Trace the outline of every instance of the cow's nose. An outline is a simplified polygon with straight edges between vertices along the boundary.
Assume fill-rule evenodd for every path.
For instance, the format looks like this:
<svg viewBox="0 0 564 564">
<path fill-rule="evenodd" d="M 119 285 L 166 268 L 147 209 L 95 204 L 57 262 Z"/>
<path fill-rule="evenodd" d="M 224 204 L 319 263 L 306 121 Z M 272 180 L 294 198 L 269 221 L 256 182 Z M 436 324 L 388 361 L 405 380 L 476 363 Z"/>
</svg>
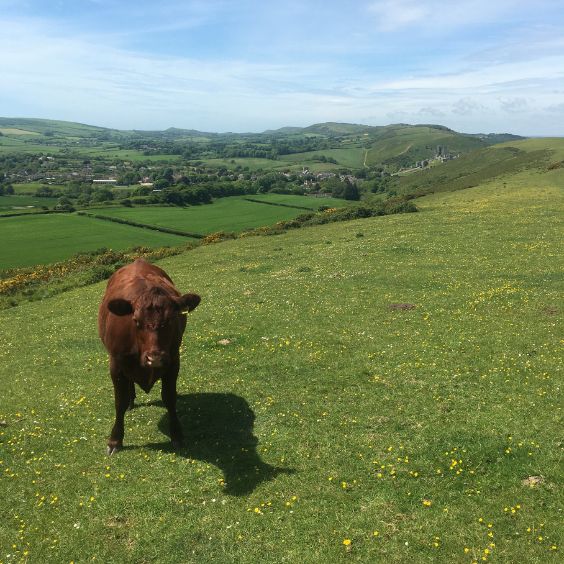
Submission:
<svg viewBox="0 0 564 564">
<path fill-rule="evenodd" d="M 158 367 L 162 365 L 164 360 L 164 353 L 160 351 L 152 351 L 145 354 L 145 361 L 148 366 L 154 367 Z"/>
</svg>

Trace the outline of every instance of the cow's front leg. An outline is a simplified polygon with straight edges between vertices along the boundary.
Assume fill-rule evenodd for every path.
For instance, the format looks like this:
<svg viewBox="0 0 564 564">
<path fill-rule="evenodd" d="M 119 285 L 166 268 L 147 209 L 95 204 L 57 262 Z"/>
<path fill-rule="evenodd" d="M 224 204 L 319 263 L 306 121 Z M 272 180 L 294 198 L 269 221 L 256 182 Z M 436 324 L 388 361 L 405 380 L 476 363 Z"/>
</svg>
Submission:
<svg viewBox="0 0 564 564">
<path fill-rule="evenodd" d="M 170 435 L 173 447 L 178 448 L 182 445 L 183 439 L 183 434 L 177 414 L 176 409 L 176 404 L 177 396 L 176 385 L 179 368 L 179 359 L 173 362 L 171 368 L 162 378 L 162 385 L 161 394 L 162 400 L 168 412 L 170 429 Z"/>
<path fill-rule="evenodd" d="M 124 416 L 127 409 L 130 404 L 130 383 L 119 366 L 118 362 L 113 357 L 110 361 L 110 371 L 114 388 L 115 408 L 116 417 L 107 445 L 107 454 L 112 455 L 123 447 L 124 427 Z"/>
<path fill-rule="evenodd" d="M 135 384 L 132 378 L 130 381 L 129 379 L 129 400 L 128 409 L 130 410 L 134 409 L 135 405 L 136 392 L 135 391 Z"/>
</svg>

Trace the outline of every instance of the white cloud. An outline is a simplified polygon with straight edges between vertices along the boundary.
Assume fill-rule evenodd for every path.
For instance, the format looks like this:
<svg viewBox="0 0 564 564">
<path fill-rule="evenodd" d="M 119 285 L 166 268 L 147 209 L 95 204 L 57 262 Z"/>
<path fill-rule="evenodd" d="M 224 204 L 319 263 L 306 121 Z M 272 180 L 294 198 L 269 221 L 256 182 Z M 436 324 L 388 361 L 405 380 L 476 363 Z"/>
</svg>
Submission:
<svg viewBox="0 0 564 564">
<path fill-rule="evenodd" d="M 453 105 L 452 110 L 453 113 L 465 116 L 473 115 L 477 112 L 483 111 L 485 107 L 474 99 L 468 97 L 457 100 Z"/>
<path fill-rule="evenodd" d="M 53 24 L 52 20 L 4 18 L 0 40 L 1 114 L 59 118 L 121 128 L 164 128 L 172 125 L 212 131 L 250 131 L 289 125 L 304 125 L 327 120 L 371 123 L 436 121 L 465 131 L 511 131 L 524 134 L 562 134 L 562 127 L 553 116 L 560 112 L 564 87 L 564 42 L 553 27 L 550 34 L 536 31 L 505 41 L 497 40 L 462 49 L 446 47 L 417 60 L 417 65 L 389 56 L 395 46 L 404 50 L 403 39 L 412 32 L 390 39 L 384 58 L 376 47 L 374 58 L 362 59 L 357 51 L 337 54 L 331 48 L 323 53 L 323 41 L 317 40 L 316 52 L 306 49 L 299 55 L 270 57 L 255 47 L 246 56 L 228 46 L 214 54 L 164 55 L 126 48 L 124 38 L 100 29 L 96 34 L 69 32 L 68 22 L 62 27 Z M 461 12 L 487 4 L 484 0 L 464 0 L 459 8 L 446 5 L 437 1 L 372 2 L 372 15 L 380 14 L 381 25 L 411 30 L 427 18 L 462 20 Z M 510 2 L 502 0 L 497 7 L 486 11 L 485 18 L 496 9 L 506 9 Z M 405 50 L 404 58 L 426 43 L 419 43 Z M 167 19 L 155 18 L 154 26 L 167 26 Z M 303 47 L 298 41 L 293 48 Z"/>
<path fill-rule="evenodd" d="M 534 3 L 527 0 L 458 0 L 454 2 L 446 2 L 442 0 L 374 0 L 367 5 L 368 12 L 373 15 L 376 29 L 383 32 L 395 32 L 408 29 L 425 35 L 430 32 L 442 35 L 453 35 L 461 28 L 466 28 L 478 24 L 497 24 L 519 18 L 527 22 L 527 18 L 522 17 L 524 13 L 537 14 L 543 10 L 561 10 L 561 0 L 538 0 Z"/>
</svg>

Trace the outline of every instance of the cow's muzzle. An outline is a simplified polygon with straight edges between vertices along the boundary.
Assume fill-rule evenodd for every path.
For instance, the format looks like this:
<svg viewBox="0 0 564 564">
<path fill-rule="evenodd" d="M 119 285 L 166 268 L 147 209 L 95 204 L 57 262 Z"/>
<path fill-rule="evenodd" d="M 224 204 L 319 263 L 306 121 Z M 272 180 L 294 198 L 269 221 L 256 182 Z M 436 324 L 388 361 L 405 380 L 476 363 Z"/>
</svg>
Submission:
<svg viewBox="0 0 564 564">
<path fill-rule="evenodd" d="M 159 351 L 152 351 L 150 352 L 144 353 L 142 361 L 145 367 L 156 368 L 164 366 L 166 363 L 166 353 Z"/>
</svg>

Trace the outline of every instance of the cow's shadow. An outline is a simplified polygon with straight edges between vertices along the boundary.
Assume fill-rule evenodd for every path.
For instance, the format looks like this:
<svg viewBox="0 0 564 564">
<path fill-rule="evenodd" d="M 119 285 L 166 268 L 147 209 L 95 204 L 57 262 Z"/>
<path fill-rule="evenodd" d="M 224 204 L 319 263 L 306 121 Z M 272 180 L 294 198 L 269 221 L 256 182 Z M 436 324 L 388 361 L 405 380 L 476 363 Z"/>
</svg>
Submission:
<svg viewBox="0 0 564 564">
<path fill-rule="evenodd" d="M 175 451 L 181 456 L 206 462 L 216 466 L 223 472 L 226 493 L 237 496 L 250 494 L 260 483 L 273 479 L 280 473 L 294 473 L 292 469 L 274 467 L 262 461 L 257 451 L 258 440 L 253 433 L 255 415 L 245 400 L 237 395 L 222 393 L 197 393 L 177 396 L 177 411 L 185 437 L 183 446 Z M 164 413 L 158 424 L 160 430 L 167 435 L 169 431 L 168 414 Z M 171 442 L 146 445 L 150 448 L 166 451 L 173 451 Z"/>
</svg>

